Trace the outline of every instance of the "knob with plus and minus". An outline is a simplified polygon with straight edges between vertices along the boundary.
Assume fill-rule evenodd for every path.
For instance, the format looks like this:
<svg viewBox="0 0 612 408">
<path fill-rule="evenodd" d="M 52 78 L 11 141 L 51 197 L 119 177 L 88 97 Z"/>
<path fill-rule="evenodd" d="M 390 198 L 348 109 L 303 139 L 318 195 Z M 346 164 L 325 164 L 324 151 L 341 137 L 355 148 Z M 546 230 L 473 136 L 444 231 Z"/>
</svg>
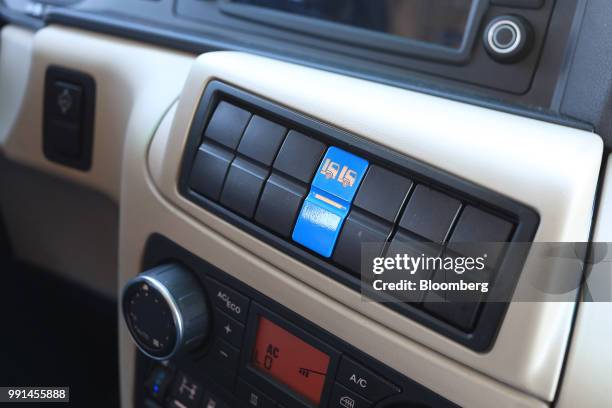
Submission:
<svg viewBox="0 0 612 408">
<path fill-rule="evenodd" d="M 500 62 L 505 63 L 516 62 L 527 55 L 533 44 L 533 30 L 529 22 L 522 17 L 514 15 L 503 15 L 492 19 L 487 25 L 484 31 L 483 37 L 484 47 L 492 58 Z"/>
<path fill-rule="evenodd" d="M 166 360 L 184 351 L 194 350 L 203 343 L 207 336 L 209 328 L 209 312 L 205 292 L 191 271 L 179 264 L 172 263 L 159 266 L 140 274 L 128 282 L 123 290 L 122 303 L 123 315 L 131 335 L 138 348 L 146 355 L 157 360 Z"/>
</svg>

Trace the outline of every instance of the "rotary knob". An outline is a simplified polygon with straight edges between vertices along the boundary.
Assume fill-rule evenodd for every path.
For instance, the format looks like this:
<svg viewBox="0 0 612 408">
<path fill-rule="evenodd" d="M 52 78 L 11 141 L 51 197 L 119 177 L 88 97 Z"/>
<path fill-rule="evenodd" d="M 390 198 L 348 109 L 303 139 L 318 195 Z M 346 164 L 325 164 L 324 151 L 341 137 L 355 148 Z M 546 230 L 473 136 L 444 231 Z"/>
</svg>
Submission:
<svg viewBox="0 0 612 408">
<path fill-rule="evenodd" d="M 209 314 L 205 292 L 191 271 L 179 264 L 173 263 L 159 266 L 142 273 L 128 282 L 124 288 L 122 299 L 122 307 L 124 318 L 135 344 L 146 355 L 157 360 L 166 360 L 184 351 L 194 350 L 203 343 L 208 334 Z"/>
<path fill-rule="evenodd" d="M 532 46 L 533 38 L 533 31 L 528 21 L 521 17 L 513 15 L 506 15 L 497 17 L 491 20 L 485 28 L 483 40 L 485 48 L 491 57 L 500 62 L 506 63 L 515 62 L 519 60 L 529 52 Z"/>
</svg>

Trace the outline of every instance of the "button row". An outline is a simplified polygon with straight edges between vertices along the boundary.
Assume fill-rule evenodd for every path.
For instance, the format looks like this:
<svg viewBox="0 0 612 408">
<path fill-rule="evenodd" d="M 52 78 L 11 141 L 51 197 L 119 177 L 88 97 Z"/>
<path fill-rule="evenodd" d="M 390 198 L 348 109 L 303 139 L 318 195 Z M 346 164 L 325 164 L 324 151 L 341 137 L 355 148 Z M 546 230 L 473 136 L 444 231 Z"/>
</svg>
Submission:
<svg viewBox="0 0 612 408">
<path fill-rule="evenodd" d="M 425 253 L 432 256 L 444 253 L 473 256 L 463 243 L 505 242 L 510 239 L 514 228 L 512 223 L 428 185 L 419 183 L 334 146 L 329 147 L 315 139 L 221 100 L 213 113 L 194 161 L 189 182 L 192 189 L 282 237 L 293 241 L 326 258 L 331 258 L 339 266 L 357 276 L 361 273 L 362 260 L 360 254 L 364 243 L 380 243 L 380 248 L 373 247 L 376 256 L 384 255 L 385 242 L 390 242 L 388 256 L 395 248 L 413 248 L 415 257 Z M 477 302 L 460 318 L 455 310 L 446 313 L 447 301 L 434 305 L 425 305 L 425 309 L 462 328 L 472 325 L 478 310 Z M 503 249 L 500 245 L 489 248 L 487 264 L 494 271 L 503 256 Z M 423 297 L 416 292 L 414 302 L 423 302 Z"/>
<path fill-rule="evenodd" d="M 250 304 L 250 299 L 233 289 L 208 276 L 206 283 L 214 308 L 214 333 L 215 337 L 208 353 L 204 359 L 205 365 L 217 382 L 229 389 L 233 390 L 240 363 L 240 355 Z"/>
<path fill-rule="evenodd" d="M 193 190 L 244 217 L 255 221 L 273 232 L 290 239 L 297 215 L 308 191 L 308 186 L 327 146 L 312 138 L 294 130 L 289 130 L 281 125 L 221 100 L 215 110 L 204 132 L 203 140 L 197 151 L 190 174 L 189 185 Z"/>
</svg>

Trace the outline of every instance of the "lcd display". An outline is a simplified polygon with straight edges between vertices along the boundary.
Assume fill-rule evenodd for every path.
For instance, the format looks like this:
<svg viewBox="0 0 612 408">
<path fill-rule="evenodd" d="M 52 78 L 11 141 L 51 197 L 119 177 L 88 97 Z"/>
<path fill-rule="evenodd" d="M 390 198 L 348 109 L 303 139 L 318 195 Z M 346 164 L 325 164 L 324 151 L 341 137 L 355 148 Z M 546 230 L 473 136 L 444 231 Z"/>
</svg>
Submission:
<svg viewBox="0 0 612 408">
<path fill-rule="evenodd" d="M 330 356 L 307 343 L 264 317 L 260 316 L 252 358 L 252 365 L 257 369 L 283 384 L 317 406 L 320 402 L 330 361 Z"/>
<path fill-rule="evenodd" d="M 460 48 L 462 43 L 473 0 L 229 0 L 234 3 L 252 5 L 341 24 L 370 30 L 455 49 Z"/>
</svg>

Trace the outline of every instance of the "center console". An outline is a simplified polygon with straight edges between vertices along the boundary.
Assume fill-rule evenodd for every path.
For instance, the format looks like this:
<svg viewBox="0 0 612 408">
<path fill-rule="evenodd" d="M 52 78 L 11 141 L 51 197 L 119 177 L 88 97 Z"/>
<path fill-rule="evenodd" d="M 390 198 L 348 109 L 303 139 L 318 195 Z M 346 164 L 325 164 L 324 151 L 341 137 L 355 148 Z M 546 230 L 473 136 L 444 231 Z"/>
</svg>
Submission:
<svg viewBox="0 0 612 408">
<path fill-rule="evenodd" d="M 121 326 L 122 404 L 187 405 L 191 395 L 201 404 L 247 406 L 270 401 L 285 407 L 364 406 L 488 406 L 492 400 L 500 407 L 542 407 L 555 396 L 575 306 L 573 302 L 472 302 L 469 307 L 437 308 L 445 303 L 381 303 L 363 300 L 354 261 L 362 237 L 377 236 L 384 245 L 402 237 L 425 239 L 442 251 L 454 250 L 455 234 L 464 239 L 475 232 L 510 242 L 586 240 L 602 144 L 590 133 L 252 55 L 237 53 L 210 53 L 196 59 L 177 103 L 169 109 L 151 139 L 137 135 L 125 146 L 121 196 L 120 285 L 129 287 L 155 275 L 158 267 L 184 271 L 167 280 L 159 275 L 158 295 L 151 297 L 158 318 L 139 326 L 129 320 Z M 538 273 L 537 259 L 499 254 L 499 267 L 491 275 L 506 288 L 527 288 Z M 382 393 L 364 392 L 360 378 L 382 387 Z M 355 383 L 343 377 L 344 367 L 354 363 Z M 431 217 L 433 207 L 445 208 L 446 217 Z M 316 213 L 335 223 L 311 223 Z M 142 348 L 134 354 L 132 336 Z M 320 233 L 316 243 L 303 238 Z M 554 144 L 556 155 L 544 155 Z"/>
<path fill-rule="evenodd" d="M 159 406 L 176 408 L 227 407 L 273 407 L 298 408 L 331 407 L 348 408 L 383 407 L 457 407 L 452 403 L 383 364 L 194 255 L 162 236 L 154 235 L 148 240 L 144 264 L 149 270 L 131 281 L 124 292 L 123 309 L 130 331 L 141 351 L 137 358 L 135 407 L 151 408 Z"/>
</svg>

